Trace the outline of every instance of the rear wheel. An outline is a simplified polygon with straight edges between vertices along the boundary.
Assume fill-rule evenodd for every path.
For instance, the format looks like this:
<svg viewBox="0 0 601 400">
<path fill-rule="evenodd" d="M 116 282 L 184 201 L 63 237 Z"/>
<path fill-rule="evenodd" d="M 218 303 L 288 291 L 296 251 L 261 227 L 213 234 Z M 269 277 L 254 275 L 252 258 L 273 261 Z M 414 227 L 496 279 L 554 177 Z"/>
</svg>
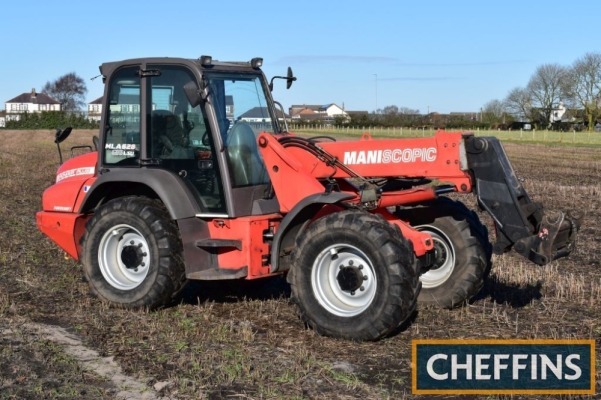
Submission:
<svg viewBox="0 0 601 400">
<path fill-rule="evenodd" d="M 479 292 L 490 269 L 490 261 L 492 253 L 492 248 L 488 240 L 487 230 L 479 220 L 476 214 L 461 203 L 446 198 L 442 198 L 425 206 L 399 212 L 401 219 L 407 220 L 417 229 L 431 234 L 434 242 L 435 260 L 431 268 L 419 277 L 423 287 L 418 300 L 421 305 L 429 305 L 445 308 L 453 308 L 464 304 Z"/>
<path fill-rule="evenodd" d="M 82 239 L 84 274 L 90 285 L 92 292 L 100 298 L 113 304 L 129 308 L 157 308 L 172 302 L 182 289 L 186 281 L 184 264 L 182 258 L 182 246 L 176 225 L 171 221 L 168 214 L 161 204 L 150 199 L 141 197 L 126 197 L 110 201 L 100 208 L 86 225 L 86 232 Z"/>
<path fill-rule="evenodd" d="M 291 287 L 292 300 L 298 305 L 301 319 L 319 334 L 356 340 L 375 340 L 389 334 L 414 312 L 419 288 L 415 257 L 408 241 L 403 238 L 399 231 L 379 217 L 361 211 L 342 211 L 325 216 L 312 223 L 298 238 L 296 248 L 291 258 L 293 262 L 288 277 Z"/>
</svg>

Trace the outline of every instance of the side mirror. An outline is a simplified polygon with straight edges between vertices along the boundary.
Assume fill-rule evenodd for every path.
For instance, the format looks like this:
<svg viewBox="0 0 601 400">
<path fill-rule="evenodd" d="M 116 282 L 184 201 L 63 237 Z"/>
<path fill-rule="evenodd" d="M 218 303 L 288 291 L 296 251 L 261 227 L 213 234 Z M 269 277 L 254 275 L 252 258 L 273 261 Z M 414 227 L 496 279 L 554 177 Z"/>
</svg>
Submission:
<svg viewBox="0 0 601 400">
<path fill-rule="evenodd" d="M 68 127 L 63 130 L 62 130 L 58 128 L 56 130 L 54 143 L 58 144 L 64 141 L 69 136 L 72 131 L 72 127 Z"/>
<path fill-rule="evenodd" d="M 297 78 L 293 76 L 293 73 L 291 67 L 288 67 L 287 72 L 287 78 L 286 76 L 287 83 L 286 88 L 289 89 L 294 81 L 296 81 Z"/>
<path fill-rule="evenodd" d="M 185 84 L 183 88 L 186 96 L 192 108 L 193 108 L 197 106 L 201 103 L 202 98 L 198 87 L 194 81 L 189 81 L 189 82 Z"/>
<path fill-rule="evenodd" d="M 273 83 L 274 79 L 285 79 L 287 82 L 286 88 L 289 89 L 294 81 L 296 81 L 297 78 L 293 76 L 293 73 L 291 67 L 288 67 L 287 74 L 287 76 L 276 76 L 272 77 L 271 82 L 270 80 L 269 87 L 270 91 L 273 91 Z"/>
<path fill-rule="evenodd" d="M 59 154 L 60 164 L 64 163 L 63 162 L 62 154 L 60 146 L 60 143 L 66 139 L 70 134 L 72 131 L 72 127 L 68 127 L 63 130 L 62 130 L 58 128 L 56 130 L 54 143 L 56 143 Z"/>
</svg>

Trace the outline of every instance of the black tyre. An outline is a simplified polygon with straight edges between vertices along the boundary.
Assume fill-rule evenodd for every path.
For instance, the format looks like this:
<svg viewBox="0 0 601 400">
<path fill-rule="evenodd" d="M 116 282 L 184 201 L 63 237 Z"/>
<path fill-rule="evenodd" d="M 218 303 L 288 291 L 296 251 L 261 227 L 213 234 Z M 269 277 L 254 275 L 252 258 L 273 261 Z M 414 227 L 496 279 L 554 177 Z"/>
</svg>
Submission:
<svg viewBox="0 0 601 400">
<path fill-rule="evenodd" d="M 183 288 L 186 282 L 181 240 L 176 226 L 161 203 L 144 197 L 126 197 L 113 200 L 100 207 L 86 225 L 86 231 L 82 239 L 83 256 L 82 261 L 85 276 L 89 283 L 93 294 L 115 305 L 128 308 L 157 308 L 168 304 L 173 301 Z"/>
<path fill-rule="evenodd" d="M 287 278 L 291 286 L 291 298 L 298 306 L 301 319 L 319 334 L 355 340 L 376 340 L 392 332 L 414 312 L 420 287 L 417 271 L 417 262 L 409 242 L 403 238 L 398 228 L 394 228 L 380 217 L 359 211 L 343 211 L 330 214 L 315 221 L 297 238 L 297 245 L 292 255 L 292 264 Z"/>
<path fill-rule="evenodd" d="M 431 268 L 420 276 L 422 287 L 418 301 L 420 305 L 452 308 L 463 305 L 479 292 L 490 269 L 491 263 L 492 247 L 488 239 L 487 229 L 480 221 L 475 213 L 467 208 L 463 203 L 445 198 L 441 198 L 424 206 L 399 212 L 399 217 L 410 222 L 417 229 L 431 234 L 434 240 L 435 254 L 435 262 Z"/>
</svg>

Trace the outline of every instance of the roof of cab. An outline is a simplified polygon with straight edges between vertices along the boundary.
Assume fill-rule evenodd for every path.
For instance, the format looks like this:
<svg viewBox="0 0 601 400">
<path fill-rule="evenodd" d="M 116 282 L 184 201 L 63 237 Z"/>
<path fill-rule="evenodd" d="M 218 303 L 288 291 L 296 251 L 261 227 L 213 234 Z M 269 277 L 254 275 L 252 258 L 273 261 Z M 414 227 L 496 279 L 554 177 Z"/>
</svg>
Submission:
<svg viewBox="0 0 601 400">
<path fill-rule="evenodd" d="M 212 60 L 210 65 L 205 65 L 201 64 L 200 58 L 196 59 L 165 57 L 146 57 L 142 58 L 127 59 L 119 61 L 107 62 L 101 64 L 99 68 L 101 73 L 105 78 L 109 75 L 116 69 L 122 66 L 133 65 L 156 64 L 185 65 L 191 68 L 195 68 L 203 70 L 238 70 L 247 71 L 260 70 L 260 68 L 253 68 L 250 61 L 224 61 Z"/>
</svg>

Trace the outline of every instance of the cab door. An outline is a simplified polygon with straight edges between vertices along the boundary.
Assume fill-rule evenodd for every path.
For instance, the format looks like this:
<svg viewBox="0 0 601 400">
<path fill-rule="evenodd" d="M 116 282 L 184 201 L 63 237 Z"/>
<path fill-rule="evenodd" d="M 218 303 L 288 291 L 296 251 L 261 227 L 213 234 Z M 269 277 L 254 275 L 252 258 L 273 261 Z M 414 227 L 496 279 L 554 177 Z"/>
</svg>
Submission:
<svg viewBox="0 0 601 400">
<path fill-rule="evenodd" d="M 196 79 L 186 67 L 174 65 L 148 65 L 147 70 L 154 71 L 148 79 L 147 102 L 148 139 L 147 143 L 149 156 L 157 167 L 167 169 L 179 175 L 186 183 L 196 196 L 200 206 L 201 214 L 222 216 L 227 214 L 227 209 L 218 160 L 218 155 L 209 123 L 203 105 L 191 106 L 184 92 L 184 85 Z"/>
</svg>

